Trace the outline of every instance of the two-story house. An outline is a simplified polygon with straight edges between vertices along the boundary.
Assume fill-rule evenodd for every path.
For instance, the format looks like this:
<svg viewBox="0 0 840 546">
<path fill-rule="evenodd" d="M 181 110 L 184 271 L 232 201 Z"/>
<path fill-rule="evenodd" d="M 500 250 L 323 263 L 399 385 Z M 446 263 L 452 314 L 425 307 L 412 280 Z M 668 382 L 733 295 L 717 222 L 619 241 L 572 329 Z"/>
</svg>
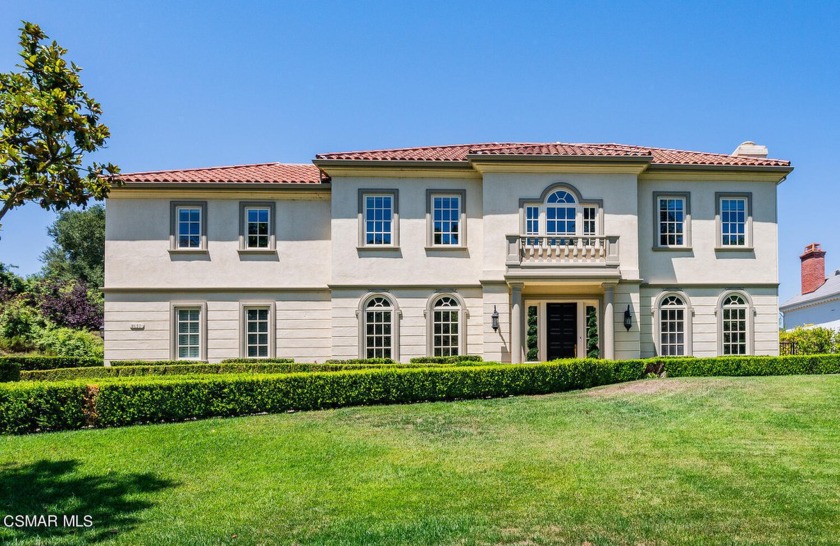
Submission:
<svg viewBox="0 0 840 546">
<path fill-rule="evenodd" d="M 403 361 L 415 356 L 477 354 L 494 361 L 517 362 L 599 354 L 608 359 L 675 355 L 778 354 L 777 186 L 793 170 L 788 161 L 768 159 L 766 148 L 745 142 L 731 155 L 613 144 L 491 143 L 321 154 L 308 165 L 266 164 L 126 174 L 107 202 L 105 309 L 105 359 L 198 359 L 216 361 L 233 357 L 292 357 L 300 361 L 323 361 L 330 358 L 389 357 Z"/>
</svg>

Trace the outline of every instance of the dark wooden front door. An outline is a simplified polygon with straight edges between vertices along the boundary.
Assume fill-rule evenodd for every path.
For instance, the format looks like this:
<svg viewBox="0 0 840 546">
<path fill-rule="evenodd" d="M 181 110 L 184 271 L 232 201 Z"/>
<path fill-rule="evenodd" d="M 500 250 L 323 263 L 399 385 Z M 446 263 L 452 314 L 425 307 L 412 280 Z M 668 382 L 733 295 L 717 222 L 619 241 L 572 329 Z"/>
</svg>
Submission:
<svg viewBox="0 0 840 546">
<path fill-rule="evenodd" d="M 546 327 L 547 359 L 551 360 L 559 358 L 576 358 L 577 328 L 577 303 L 546 303 Z"/>
</svg>

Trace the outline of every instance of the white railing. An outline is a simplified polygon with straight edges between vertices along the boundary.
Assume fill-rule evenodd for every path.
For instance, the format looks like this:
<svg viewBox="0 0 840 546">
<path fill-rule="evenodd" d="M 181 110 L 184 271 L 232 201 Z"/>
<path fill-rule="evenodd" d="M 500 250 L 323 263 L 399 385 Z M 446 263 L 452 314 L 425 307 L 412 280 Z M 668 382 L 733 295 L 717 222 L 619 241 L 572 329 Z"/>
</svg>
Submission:
<svg viewBox="0 0 840 546">
<path fill-rule="evenodd" d="M 551 235 L 547 236 L 523 235 L 507 235 L 508 246 L 507 261 L 508 266 L 541 265 L 564 266 L 562 265 L 615 266 L 619 265 L 618 242 L 619 236 L 561 236 Z"/>
</svg>

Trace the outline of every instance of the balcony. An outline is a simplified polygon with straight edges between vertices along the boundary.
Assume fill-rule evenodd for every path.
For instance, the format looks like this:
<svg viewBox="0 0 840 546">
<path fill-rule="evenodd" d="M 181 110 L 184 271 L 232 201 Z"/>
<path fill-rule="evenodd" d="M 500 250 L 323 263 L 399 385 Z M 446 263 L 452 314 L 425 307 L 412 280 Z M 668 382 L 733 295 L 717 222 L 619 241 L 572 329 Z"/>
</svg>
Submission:
<svg viewBox="0 0 840 546">
<path fill-rule="evenodd" d="M 619 264 L 619 236 L 564 236 L 508 235 L 506 265 L 510 268 L 550 267 L 617 268 Z"/>
</svg>

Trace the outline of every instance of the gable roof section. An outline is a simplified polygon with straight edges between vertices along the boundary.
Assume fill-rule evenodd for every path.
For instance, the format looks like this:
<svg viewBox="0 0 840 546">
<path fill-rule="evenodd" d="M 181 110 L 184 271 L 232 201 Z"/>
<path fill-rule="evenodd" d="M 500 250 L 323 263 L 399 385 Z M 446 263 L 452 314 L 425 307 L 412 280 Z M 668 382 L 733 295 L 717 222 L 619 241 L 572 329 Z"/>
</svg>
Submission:
<svg viewBox="0 0 840 546">
<path fill-rule="evenodd" d="M 806 294 L 801 294 L 793 297 L 780 306 L 780 310 L 787 311 L 813 303 L 817 303 L 824 300 L 840 297 L 840 270 L 834 272 L 832 276 L 828 277 L 824 284 L 813 292 Z"/>
<path fill-rule="evenodd" d="M 465 162 L 483 157 L 555 157 L 593 159 L 597 157 L 638 160 L 648 159 L 652 165 L 667 166 L 772 167 L 790 167 L 789 161 L 775 159 L 759 158 L 713 153 L 608 143 L 480 143 L 472 144 L 449 145 L 318 154 L 315 160 L 364 161 L 456 162 Z"/>
<path fill-rule="evenodd" d="M 314 165 L 308 164 L 263 163 L 259 164 L 227 166 L 176 170 L 129 173 L 117 175 L 120 180 L 130 185 L 157 184 L 228 184 L 232 185 L 243 184 L 317 185 L 323 183 L 320 169 Z"/>
</svg>

